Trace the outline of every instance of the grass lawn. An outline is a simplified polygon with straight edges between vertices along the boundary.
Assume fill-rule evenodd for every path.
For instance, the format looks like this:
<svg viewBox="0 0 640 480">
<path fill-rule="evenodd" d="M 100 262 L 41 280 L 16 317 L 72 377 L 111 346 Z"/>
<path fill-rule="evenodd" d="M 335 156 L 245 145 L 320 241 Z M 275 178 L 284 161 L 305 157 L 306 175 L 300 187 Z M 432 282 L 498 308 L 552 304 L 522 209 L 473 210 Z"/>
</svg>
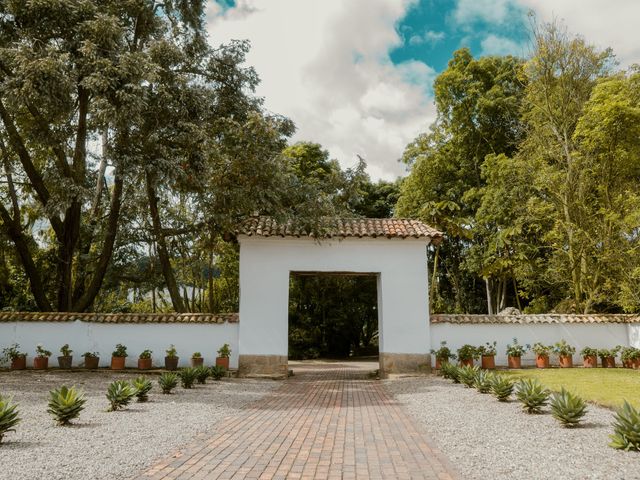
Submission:
<svg viewBox="0 0 640 480">
<path fill-rule="evenodd" d="M 518 378 L 527 377 L 536 379 L 553 391 L 560 390 L 562 386 L 580 395 L 586 400 L 607 407 L 616 407 L 622 404 L 623 400 L 626 400 L 637 408 L 640 408 L 640 371 L 620 368 L 611 369 L 593 368 L 572 368 L 566 369 L 556 368 L 536 369 L 504 370 L 499 372 Z"/>
</svg>

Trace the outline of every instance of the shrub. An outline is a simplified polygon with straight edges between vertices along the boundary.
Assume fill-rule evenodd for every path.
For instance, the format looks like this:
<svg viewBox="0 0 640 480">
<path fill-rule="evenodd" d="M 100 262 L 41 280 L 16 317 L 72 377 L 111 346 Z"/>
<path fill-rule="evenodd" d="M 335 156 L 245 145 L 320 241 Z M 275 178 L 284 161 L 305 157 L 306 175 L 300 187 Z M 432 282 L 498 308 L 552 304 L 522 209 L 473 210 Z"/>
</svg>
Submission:
<svg viewBox="0 0 640 480">
<path fill-rule="evenodd" d="M 455 365 L 450 363 L 444 363 L 441 367 L 441 373 L 444 379 L 452 379 L 454 383 L 460 383 L 458 376 L 459 372 L 458 373 L 459 368 Z"/>
<path fill-rule="evenodd" d="M 201 352 L 194 352 L 192 356 L 192 358 L 202 358 L 202 356 Z"/>
<path fill-rule="evenodd" d="M 514 336 L 513 340 L 513 344 L 508 344 L 506 350 L 507 355 L 513 357 L 522 357 L 527 351 L 531 349 L 531 346 L 528 344 L 525 346 L 518 344 L 518 340 Z"/>
<path fill-rule="evenodd" d="M 637 410 L 626 401 L 625 401 L 622 407 L 617 410 L 615 416 L 615 421 L 613 425 L 615 434 L 610 435 L 611 441 L 610 446 L 617 449 L 640 451 L 640 411 Z"/>
<path fill-rule="evenodd" d="M 553 351 L 553 347 L 552 346 L 544 345 L 538 342 L 533 345 L 532 350 L 536 355 L 541 356 L 549 356 L 549 354 Z"/>
<path fill-rule="evenodd" d="M 447 342 L 442 340 L 441 345 L 437 350 L 431 349 L 431 355 L 435 355 L 436 359 L 442 363 L 446 363 L 451 359 L 455 359 L 456 355 L 447 347 Z"/>
<path fill-rule="evenodd" d="M 575 348 L 567 343 L 563 338 L 561 341 L 555 343 L 553 347 L 553 351 L 557 354 L 561 356 L 570 356 L 574 354 L 576 350 Z"/>
<path fill-rule="evenodd" d="M 62 356 L 67 357 L 71 356 L 72 352 L 73 354 L 73 349 L 72 351 L 67 343 L 60 348 L 60 351 L 62 355 Z"/>
<path fill-rule="evenodd" d="M 474 386 L 475 382 L 476 373 L 480 370 L 478 366 L 464 366 L 459 368 L 458 373 L 459 371 L 458 377 L 461 383 L 465 385 L 466 387 L 470 388 Z"/>
<path fill-rule="evenodd" d="M 148 399 L 148 392 L 152 389 L 152 385 L 151 381 L 147 379 L 143 376 L 136 378 L 132 383 L 134 388 L 136 389 L 136 396 L 138 402 L 146 402 Z"/>
<path fill-rule="evenodd" d="M 152 351 L 148 349 L 145 349 L 139 356 L 140 359 L 148 359 L 152 357 Z"/>
<path fill-rule="evenodd" d="M 494 396 L 500 401 L 507 401 L 513 392 L 514 388 L 514 384 L 511 379 L 503 375 L 495 375 L 491 383 L 491 391 Z"/>
<path fill-rule="evenodd" d="M 210 368 L 210 374 L 213 379 L 217 381 L 221 380 L 226 374 L 226 369 L 221 366 L 215 365 Z"/>
<path fill-rule="evenodd" d="M 106 396 L 110 403 L 109 411 L 115 411 L 128 405 L 137 392 L 136 388 L 124 380 L 120 380 L 110 383 Z"/>
<path fill-rule="evenodd" d="M 200 384 L 205 384 L 208 377 L 209 377 L 210 373 L 210 369 L 204 366 L 200 366 L 195 368 L 195 373 L 197 382 Z"/>
<path fill-rule="evenodd" d="M 15 343 L 10 346 L 2 350 L 2 356 L 0 356 L 0 363 L 3 363 L 8 360 L 13 361 L 20 357 L 26 357 L 26 353 L 20 352 L 20 344 Z"/>
<path fill-rule="evenodd" d="M 617 346 L 611 349 L 599 349 L 597 350 L 599 358 L 603 359 L 611 357 L 615 357 L 621 348 L 620 346 Z"/>
<path fill-rule="evenodd" d="M 490 392 L 493 379 L 495 373 L 484 370 L 480 370 L 476 372 L 474 384 L 475 388 L 481 393 L 485 394 Z"/>
<path fill-rule="evenodd" d="M 177 356 L 177 351 L 174 345 L 172 343 L 169 348 L 166 351 L 166 357 L 171 358 L 176 358 Z"/>
<path fill-rule="evenodd" d="M 479 358 L 479 353 L 477 348 L 469 344 L 465 344 L 457 350 L 458 358 L 459 360 L 464 361 L 475 359 Z"/>
<path fill-rule="evenodd" d="M 622 347 L 621 350 L 621 359 L 623 362 L 628 361 L 633 361 L 639 358 L 640 358 L 640 349 L 633 347 Z"/>
<path fill-rule="evenodd" d="M 174 373 L 166 372 L 168 373 L 164 373 L 159 377 L 158 382 L 162 390 L 162 394 L 170 394 L 173 389 L 177 386 L 178 382 L 178 376 Z"/>
<path fill-rule="evenodd" d="M 231 353 L 230 345 L 225 343 L 217 352 L 219 357 L 224 358 L 229 358 Z"/>
<path fill-rule="evenodd" d="M 181 370 L 178 375 L 179 375 L 182 387 L 186 389 L 191 389 L 197 377 L 197 373 L 195 368 L 189 367 Z"/>
<path fill-rule="evenodd" d="M 485 346 L 483 346 L 477 347 L 477 351 L 479 355 L 488 356 L 495 356 L 496 354 L 496 350 L 497 342 L 495 341 L 492 343 L 486 342 Z"/>
<path fill-rule="evenodd" d="M 578 396 L 564 389 L 564 386 L 560 392 L 552 394 L 550 404 L 553 417 L 557 419 L 563 426 L 568 427 L 576 426 L 587 412 L 586 404 L 584 400 Z"/>
<path fill-rule="evenodd" d="M 128 356 L 127 351 L 127 347 L 121 344 L 117 344 L 114 351 L 112 352 L 112 356 L 115 357 L 126 357 Z"/>
<path fill-rule="evenodd" d="M 588 347 L 584 347 L 580 352 L 581 356 L 585 357 L 596 356 L 598 355 L 598 351 L 596 348 Z"/>
<path fill-rule="evenodd" d="M 86 352 L 81 356 L 85 357 L 88 357 L 95 358 L 99 356 L 98 352 Z"/>
<path fill-rule="evenodd" d="M 21 421 L 18 415 L 17 404 L 13 404 L 11 399 L 4 397 L 0 395 L 0 443 L 2 443 L 3 438 L 6 433 L 15 431 L 14 427 Z"/>
<path fill-rule="evenodd" d="M 36 356 L 41 358 L 50 357 L 52 354 L 52 352 L 45 349 L 42 344 L 38 344 L 36 347 Z"/>
<path fill-rule="evenodd" d="M 76 390 L 75 385 L 69 388 L 64 385 L 58 389 L 50 390 L 50 398 L 47 412 L 54 416 L 59 425 L 68 425 L 70 421 L 78 417 L 83 409 L 86 402 L 84 394 L 80 391 Z"/>
<path fill-rule="evenodd" d="M 522 404 L 522 408 L 528 413 L 540 413 L 543 406 L 547 405 L 549 393 L 537 380 L 527 379 L 521 379 L 516 386 L 516 397 Z"/>
</svg>

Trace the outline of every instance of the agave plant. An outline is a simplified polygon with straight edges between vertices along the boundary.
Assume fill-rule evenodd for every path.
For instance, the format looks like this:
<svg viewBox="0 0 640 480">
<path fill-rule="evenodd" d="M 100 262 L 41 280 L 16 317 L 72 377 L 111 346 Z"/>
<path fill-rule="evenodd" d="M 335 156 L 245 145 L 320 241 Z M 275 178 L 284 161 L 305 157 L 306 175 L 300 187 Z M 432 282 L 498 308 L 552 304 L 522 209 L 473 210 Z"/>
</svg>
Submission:
<svg viewBox="0 0 640 480">
<path fill-rule="evenodd" d="M 542 407 L 546 405 L 548 401 L 549 394 L 545 387 L 536 380 L 528 379 L 521 379 L 516 386 L 516 397 L 522 404 L 522 408 L 528 413 L 541 413 Z"/>
<path fill-rule="evenodd" d="M 173 389 L 177 386 L 178 382 L 178 376 L 174 373 L 166 372 L 168 373 L 164 373 L 159 377 L 158 382 L 162 390 L 162 394 L 170 394 Z"/>
<path fill-rule="evenodd" d="M 485 370 L 480 370 L 476 373 L 475 378 L 474 385 L 478 392 L 485 394 L 491 392 L 491 387 L 495 373 Z"/>
<path fill-rule="evenodd" d="M 458 373 L 458 377 L 461 383 L 465 385 L 466 387 L 470 388 L 474 386 L 477 372 L 480 370 L 478 366 L 470 366 L 466 365 L 468 366 L 459 367 Z"/>
<path fill-rule="evenodd" d="M 109 411 L 115 411 L 128 405 L 137 392 L 136 388 L 126 381 L 122 380 L 118 380 L 111 383 L 108 388 L 106 396 L 110 403 Z"/>
<path fill-rule="evenodd" d="M 448 362 L 441 365 L 441 373 L 444 379 L 451 379 L 455 383 L 460 383 L 458 378 L 459 372 L 458 373 L 459 367 L 451 363 Z"/>
<path fill-rule="evenodd" d="M 514 384 L 513 381 L 504 375 L 496 375 L 492 380 L 491 387 L 491 391 L 494 396 L 500 401 L 507 401 L 513 392 L 514 388 Z"/>
<path fill-rule="evenodd" d="M 182 369 L 179 373 L 179 375 L 182 387 L 186 389 L 191 389 L 197 377 L 197 373 L 196 368 L 189 367 Z"/>
<path fill-rule="evenodd" d="M 5 433 L 15 431 L 14 427 L 21 421 L 18 415 L 17 404 L 13 404 L 11 399 L 0 395 L 0 442 L 1 444 Z"/>
<path fill-rule="evenodd" d="M 622 407 L 616 411 L 615 420 L 613 425 L 615 434 L 610 435 L 611 441 L 610 446 L 617 449 L 640 451 L 640 411 L 637 410 L 626 401 L 625 401 Z"/>
<path fill-rule="evenodd" d="M 214 380 L 218 381 L 223 378 L 226 374 L 227 370 L 223 367 L 218 365 L 215 365 L 210 368 L 210 375 Z"/>
<path fill-rule="evenodd" d="M 209 377 L 210 373 L 210 369 L 204 366 L 197 366 L 199 367 L 195 367 L 195 371 L 197 383 L 202 384 L 206 384 L 206 379 Z"/>
<path fill-rule="evenodd" d="M 83 392 L 76 390 L 75 386 L 69 387 L 63 385 L 58 389 L 50 390 L 50 397 L 47 412 L 51 414 L 56 420 L 59 425 L 68 425 L 70 421 L 78 417 L 83 409 L 86 402 L 85 396 Z"/>
<path fill-rule="evenodd" d="M 138 402 L 146 402 L 148 399 L 148 392 L 152 389 L 152 385 L 151 381 L 147 379 L 143 376 L 136 378 L 132 383 L 136 390 L 136 396 Z"/>
<path fill-rule="evenodd" d="M 560 392 L 552 394 L 550 404 L 553 417 L 557 419 L 563 426 L 568 427 L 576 426 L 587 412 L 586 404 L 584 400 L 578 396 L 564 389 L 564 386 Z"/>
</svg>

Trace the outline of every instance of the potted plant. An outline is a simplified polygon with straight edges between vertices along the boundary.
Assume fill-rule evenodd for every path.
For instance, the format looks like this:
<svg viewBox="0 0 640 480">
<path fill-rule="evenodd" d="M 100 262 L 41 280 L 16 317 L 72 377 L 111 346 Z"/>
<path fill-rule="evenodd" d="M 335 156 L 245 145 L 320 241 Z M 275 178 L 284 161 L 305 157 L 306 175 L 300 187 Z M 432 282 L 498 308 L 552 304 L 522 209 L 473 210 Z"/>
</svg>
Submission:
<svg viewBox="0 0 640 480">
<path fill-rule="evenodd" d="M 640 368 L 640 349 L 633 347 L 623 347 L 621 350 L 621 358 L 624 368 Z"/>
<path fill-rule="evenodd" d="M 83 354 L 84 360 L 84 365 L 86 369 L 97 369 L 99 365 L 99 354 L 96 352 L 86 352 Z"/>
<path fill-rule="evenodd" d="M 549 368 L 549 355 L 553 348 L 552 346 L 543 345 L 539 341 L 533 345 L 532 350 L 536 355 L 536 368 Z"/>
<path fill-rule="evenodd" d="M 179 359 L 177 355 L 177 351 L 174 345 L 172 343 L 166 351 L 165 362 L 165 369 L 172 371 L 177 370 Z"/>
<path fill-rule="evenodd" d="M 152 351 L 148 349 L 146 349 L 141 353 L 140 354 L 138 360 L 138 369 L 146 370 L 152 368 Z"/>
<path fill-rule="evenodd" d="M 598 349 L 598 356 L 600 357 L 602 368 L 615 368 L 615 357 L 620 349 L 620 347 L 618 346 L 612 349 Z"/>
<path fill-rule="evenodd" d="M 198 367 L 203 365 L 204 359 L 202 356 L 201 352 L 194 352 L 191 358 L 191 366 L 194 367 Z"/>
<path fill-rule="evenodd" d="M 230 345 L 225 343 L 221 348 L 217 351 L 218 355 L 216 358 L 216 365 L 221 366 L 228 370 L 229 368 L 229 359 L 231 352 Z"/>
<path fill-rule="evenodd" d="M 73 351 L 70 349 L 68 344 L 64 344 L 60 349 L 62 355 L 57 357 L 59 366 L 62 369 L 70 369 L 72 366 L 72 361 L 73 357 L 71 355 Z"/>
<path fill-rule="evenodd" d="M 553 350 L 559 357 L 559 363 L 561 368 L 569 368 L 573 367 L 573 355 L 575 352 L 575 348 L 567 343 L 566 340 L 563 339 L 555 344 Z"/>
<path fill-rule="evenodd" d="M 495 341 L 492 343 L 486 342 L 485 346 L 480 346 L 477 350 L 481 357 L 481 368 L 486 369 L 495 369 L 495 359 L 497 342 Z"/>
<path fill-rule="evenodd" d="M 8 360 L 10 361 L 10 366 L 11 370 L 24 370 L 26 367 L 26 358 L 27 354 L 19 351 L 20 345 L 15 343 L 10 346 L 2 350 L 2 357 L 0 357 L 0 361 L 4 362 Z"/>
<path fill-rule="evenodd" d="M 112 354 L 111 363 L 111 370 L 123 370 L 125 367 L 126 357 L 128 356 L 127 351 L 127 347 L 121 344 L 117 344 L 115 349 Z"/>
<path fill-rule="evenodd" d="M 590 347 L 584 347 L 580 352 L 583 358 L 583 368 L 593 368 L 597 367 L 597 360 L 598 350 L 594 348 Z"/>
<path fill-rule="evenodd" d="M 506 350 L 508 361 L 508 367 L 511 369 L 521 369 L 521 357 L 531 348 L 528 344 L 525 346 L 518 344 L 517 338 L 514 337 L 513 344 L 508 344 Z"/>
<path fill-rule="evenodd" d="M 431 354 L 435 356 L 436 361 L 435 368 L 439 370 L 443 364 L 448 363 L 450 359 L 455 359 L 456 356 L 451 351 L 447 346 L 447 341 L 441 341 L 440 346 L 437 350 L 431 349 Z"/>
<path fill-rule="evenodd" d="M 52 352 L 45 349 L 41 344 L 36 345 L 36 355 L 34 358 L 33 365 L 34 369 L 48 369 L 48 362 L 49 358 L 52 354 Z"/>
<path fill-rule="evenodd" d="M 457 350 L 457 356 L 459 360 L 461 366 L 473 366 L 474 359 L 477 359 L 479 355 L 477 348 L 469 344 L 465 344 Z"/>
</svg>

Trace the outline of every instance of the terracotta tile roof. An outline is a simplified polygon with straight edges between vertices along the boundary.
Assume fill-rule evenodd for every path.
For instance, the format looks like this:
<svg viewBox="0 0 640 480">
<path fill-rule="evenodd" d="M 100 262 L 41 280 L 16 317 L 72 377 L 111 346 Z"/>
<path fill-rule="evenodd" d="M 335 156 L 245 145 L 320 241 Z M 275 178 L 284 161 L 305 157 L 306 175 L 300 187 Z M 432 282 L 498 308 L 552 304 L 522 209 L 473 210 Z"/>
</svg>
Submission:
<svg viewBox="0 0 640 480">
<path fill-rule="evenodd" d="M 236 323 L 239 321 L 237 313 L 214 314 L 202 313 L 160 313 L 156 314 L 134 313 L 78 313 L 56 312 L 0 312 L 0 322 L 14 322 L 18 321 L 37 322 L 63 322 L 80 321 L 98 323 L 214 323 L 221 324 L 226 322 L 231 323 Z"/>
<path fill-rule="evenodd" d="M 442 238 L 442 233 L 418 220 L 397 218 L 343 218 L 327 220 L 323 238 L 342 237 L 368 237 L 375 238 L 379 237 L 394 238 L 430 238 L 433 243 L 439 243 Z M 290 222 L 279 224 L 271 217 L 261 216 L 249 218 L 237 232 L 239 234 L 268 237 L 272 236 L 289 237 L 307 237 L 313 236 L 303 229 L 295 226 Z"/>
<path fill-rule="evenodd" d="M 640 323 L 640 315 L 610 314 L 537 314 L 497 315 L 444 314 L 435 314 L 430 317 L 432 323 L 475 324 L 554 324 L 558 323 L 581 324 L 629 323 Z"/>
</svg>

